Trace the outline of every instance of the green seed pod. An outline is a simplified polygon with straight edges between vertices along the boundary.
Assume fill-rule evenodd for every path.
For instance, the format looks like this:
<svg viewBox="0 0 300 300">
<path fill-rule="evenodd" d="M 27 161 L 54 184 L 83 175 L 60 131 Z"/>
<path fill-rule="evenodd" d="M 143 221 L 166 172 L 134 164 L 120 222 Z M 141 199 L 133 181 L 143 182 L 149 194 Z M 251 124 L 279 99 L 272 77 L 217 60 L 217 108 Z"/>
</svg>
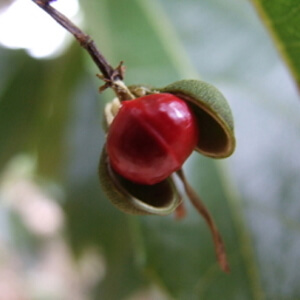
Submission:
<svg viewBox="0 0 300 300">
<path fill-rule="evenodd" d="M 168 178 L 157 184 L 151 185 L 142 185 L 134 183 L 122 177 L 112 170 L 104 147 L 100 160 L 99 167 L 99 173 L 100 181 L 104 191 L 109 199 L 116 207 L 122 211 L 130 214 L 139 215 L 151 214 L 158 215 L 167 215 L 173 212 L 181 202 L 181 198 L 171 177 Z"/>
<path fill-rule="evenodd" d="M 177 98 L 185 107 L 190 106 L 188 110 L 192 116 L 191 108 L 196 116 L 193 120 L 194 128 L 199 129 L 199 137 L 197 129 L 194 134 L 188 133 L 184 136 L 194 136 L 193 148 L 196 143 L 195 150 L 207 156 L 214 158 L 221 158 L 230 156 L 235 148 L 234 126 L 231 110 L 224 96 L 212 85 L 196 80 L 181 80 L 162 88 L 156 89 L 149 86 L 137 85 L 128 87 L 131 93 L 139 102 L 142 98 L 152 94 L 164 94 L 156 96 L 161 96 Z M 175 211 L 178 218 L 185 214 L 179 193 L 173 180 L 173 173 L 158 183 L 148 185 L 135 183 L 123 177 L 112 169 L 105 146 L 99 164 L 99 175 L 103 190 L 114 205 L 123 212 L 138 215 L 152 214 L 157 215 L 166 215 Z M 196 209 L 203 217 L 212 233 L 218 261 L 223 271 L 228 272 L 229 266 L 221 236 L 212 217 L 202 201 L 188 183 L 181 168 L 176 172 L 184 187 L 186 194 Z M 120 120 L 125 124 L 129 124 L 125 134 L 119 136 L 127 138 L 131 128 L 141 128 L 133 124 L 130 119 L 121 118 L 124 106 L 117 98 L 107 104 L 105 110 L 105 127 L 109 135 L 112 131 L 120 133 L 121 123 L 117 127 L 113 126 Z M 178 128 L 165 127 L 164 133 L 177 133 L 174 139 L 178 141 Z M 125 148 L 124 155 L 118 153 L 117 162 L 119 162 L 119 156 L 127 157 L 129 147 Z M 123 141 L 119 145 L 113 149 L 122 149 Z M 111 162 L 116 158 L 109 151 Z M 133 152 L 136 160 L 139 152 Z M 108 136 L 107 144 L 109 147 L 111 141 Z M 168 125 L 165 121 L 156 124 Z M 132 165 L 123 171 L 132 170 Z M 126 159 L 122 163 L 122 167 L 127 163 Z M 169 150 L 172 144 L 168 139 Z M 185 139 L 181 145 L 187 145 Z M 139 140 L 134 138 L 129 141 Z M 148 121 L 147 125 L 152 123 Z M 114 127 L 118 129 L 113 131 Z M 146 176 L 150 174 L 145 172 Z"/>
<path fill-rule="evenodd" d="M 130 86 L 129 89 L 135 97 L 142 97 L 150 94 L 165 93 L 171 93 L 184 100 L 189 104 L 196 116 L 199 129 L 199 141 L 195 150 L 207 156 L 215 158 L 222 158 L 231 155 L 235 147 L 235 142 L 233 120 L 232 114 L 229 106 L 225 98 L 216 88 L 209 84 L 196 80 L 181 80 L 162 88 L 157 89 L 146 85 L 138 85 Z M 181 198 L 171 176 L 161 182 L 151 185 L 143 185 L 132 182 L 119 175 L 111 168 L 108 156 L 104 147 L 101 157 L 99 167 L 99 175 L 104 191 L 115 206 L 126 213 L 135 214 L 145 214 L 166 215 L 172 213 L 178 206 L 181 202 Z M 112 102 L 108 103 L 105 108 L 105 126 L 108 130 L 112 121 L 117 114 L 122 103 L 116 98 Z"/>
<path fill-rule="evenodd" d="M 235 146 L 234 125 L 231 110 L 224 96 L 213 86 L 204 82 L 196 80 L 182 80 L 173 83 L 163 88 L 156 89 L 155 91 L 171 93 L 188 102 L 196 115 L 199 126 L 199 134 L 200 132 L 199 142 L 195 150 L 204 155 L 215 158 L 222 158 L 230 156 L 234 152 Z"/>
</svg>

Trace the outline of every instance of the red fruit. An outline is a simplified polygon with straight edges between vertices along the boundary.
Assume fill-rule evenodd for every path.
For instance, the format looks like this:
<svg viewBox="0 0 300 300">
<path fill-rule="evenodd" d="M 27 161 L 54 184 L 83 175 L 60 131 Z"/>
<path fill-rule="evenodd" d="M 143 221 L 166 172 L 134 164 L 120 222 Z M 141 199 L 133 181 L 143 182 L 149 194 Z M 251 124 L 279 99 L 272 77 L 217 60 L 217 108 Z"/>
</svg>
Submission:
<svg viewBox="0 0 300 300">
<path fill-rule="evenodd" d="M 111 166 L 119 174 L 129 180 L 137 183 L 149 185 L 157 183 L 167 178 L 170 174 L 179 169 L 194 149 L 198 141 L 198 129 L 196 119 L 192 111 L 186 103 L 186 102 L 171 94 L 165 93 L 148 95 L 133 100 L 123 101 L 120 109 L 113 121 L 109 129 L 106 147 Z"/>
</svg>

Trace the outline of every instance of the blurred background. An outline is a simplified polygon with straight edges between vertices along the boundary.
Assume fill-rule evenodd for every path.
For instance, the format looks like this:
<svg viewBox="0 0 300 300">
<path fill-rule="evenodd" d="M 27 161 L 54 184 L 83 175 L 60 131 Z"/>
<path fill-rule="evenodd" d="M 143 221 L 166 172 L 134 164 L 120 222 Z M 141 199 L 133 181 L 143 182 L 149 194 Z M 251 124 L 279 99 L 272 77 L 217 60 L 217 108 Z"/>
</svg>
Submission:
<svg viewBox="0 0 300 300">
<path fill-rule="evenodd" d="M 174 216 L 162 217 L 130 217 L 116 210 L 102 193 L 97 175 L 98 161 L 105 138 L 101 127 L 103 105 L 113 97 L 110 91 L 98 94 L 98 88 L 102 83 L 95 76 L 98 71 L 88 55 L 67 32 L 29 0 L 2 1 L 0 3 L 0 300 L 54 299 L 52 300 L 127 299 L 229 299 L 300 299 L 300 158 L 300 99 L 294 80 L 275 48 L 274 44 L 252 4 L 245 0 L 150 0 L 83 0 L 56 1 L 53 5 L 91 35 L 108 60 L 115 66 L 123 59 L 127 68 L 125 80 L 127 84 L 144 83 L 161 87 L 179 79 L 197 78 L 211 83 L 221 90 L 232 108 L 235 121 L 237 148 L 232 157 L 218 162 L 193 153 L 185 166 L 188 179 L 208 206 L 223 234 L 231 266 L 231 274 L 223 274 L 216 263 L 211 236 L 204 222 L 187 202 L 188 215 L 183 221 L 175 221 Z M 296 9 L 286 16 L 291 18 L 298 14 Z"/>
</svg>

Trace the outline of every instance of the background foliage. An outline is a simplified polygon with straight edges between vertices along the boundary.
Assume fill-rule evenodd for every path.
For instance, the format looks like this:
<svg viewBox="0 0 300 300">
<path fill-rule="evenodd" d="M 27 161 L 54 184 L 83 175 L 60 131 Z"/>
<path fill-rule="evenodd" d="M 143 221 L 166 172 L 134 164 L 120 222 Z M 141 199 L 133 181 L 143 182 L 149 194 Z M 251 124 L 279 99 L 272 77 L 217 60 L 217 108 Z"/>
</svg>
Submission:
<svg viewBox="0 0 300 300">
<path fill-rule="evenodd" d="M 215 218 L 225 240 L 232 270 L 229 275 L 223 274 L 216 263 L 211 238 L 205 224 L 188 204 L 188 218 L 177 223 L 173 217 L 131 217 L 118 212 L 103 195 L 97 177 L 97 166 L 104 139 L 101 124 L 103 104 L 111 98 L 109 91 L 99 95 L 97 90 L 100 83 L 94 75 L 97 71 L 87 55 L 75 42 L 62 56 L 48 60 L 35 60 L 21 50 L 14 51 L 0 48 L 0 157 L 1 178 L 0 197 L 0 217 L 1 265 L 2 291 L 21 291 L 23 299 L 292 299 L 300 299 L 300 222 L 300 163 L 299 156 L 300 142 L 299 99 L 296 87 L 300 77 L 299 3 L 295 0 L 253 0 L 253 5 L 246 1 L 224 0 L 162 0 L 158 1 L 136 0 L 81 0 L 81 8 L 85 18 L 85 28 L 111 63 L 116 66 L 123 59 L 127 67 L 126 84 L 146 83 L 156 86 L 163 86 L 175 80 L 186 78 L 200 78 L 215 85 L 224 93 L 232 108 L 235 119 L 237 149 L 233 156 L 225 161 L 214 161 L 194 153 L 186 165 L 189 180 L 205 201 Z M 40 230 L 47 221 L 49 212 L 53 230 Z M 261 21 L 272 31 L 267 32 Z M 37 218 L 37 228 L 31 223 Z M 290 69 L 289 73 L 282 56 Z"/>
</svg>

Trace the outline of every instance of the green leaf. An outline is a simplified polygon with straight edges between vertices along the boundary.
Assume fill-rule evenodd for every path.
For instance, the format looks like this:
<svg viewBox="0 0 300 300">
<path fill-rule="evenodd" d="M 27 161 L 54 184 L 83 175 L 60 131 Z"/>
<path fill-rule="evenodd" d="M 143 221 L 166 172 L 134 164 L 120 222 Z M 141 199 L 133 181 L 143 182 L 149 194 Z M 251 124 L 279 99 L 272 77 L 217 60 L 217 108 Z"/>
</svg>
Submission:
<svg viewBox="0 0 300 300">
<path fill-rule="evenodd" d="M 299 56 L 300 46 L 300 36 L 299 34 L 300 30 L 299 7 L 299 1 L 295 0 L 276 0 L 272 1 L 264 0 L 252 0 L 252 1 L 263 21 L 265 25 L 269 30 L 273 38 L 277 48 L 286 62 L 294 77 L 297 84 L 300 88 L 300 60 Z"/>
<path fill-rule="evenodd" d="M 250 277 L 258 280 L 252 280 L 254 293 L 252 298 L 281 299 L 298 299 L 300 295 L 298 284 L 300 276 L 294 265 L 299 259 L 299 222 L 300 210 L 298 193 L 300 184 L 298 155 L 300 130 L 299 113 L 300 115 L 299 95 L 283 63 L 279 59 L 273 44 L 248 3 L 244 2 L 215 0 L 207 2 L 186 1 L 184 3 L 164 0 L 165 8 L 173 19 L 173 23 L 197 69 L 212 82 L 216 82 L 218 87 L 225 94 L 231 105 L 235 119 L 237 146 L 235 153 L 227 161 L 230 165 L 225 169 L 226 178 L 224 186 L 231 197 L 228 198 L 232 204 L 232 215 L 237 224 L 236 228 L 242 245 L 241 251 L 246 262 L 257 261 L 257 266 L 249 264 L 247 270 Z M 202 165 L 194 166 L 200 169 Z M 195 39 L 195 34 L 200 37 Z"/>
<path fill-rule="evenodd" d="M 261 298 L 260 284 L 255 271 L 256 263 L 252 256 L 248 235 L 244 233 L 244 240 L 240 239 L 239 232 L 243 230 L 243 222 L 237 224 L 232 215 L 232 203 L 223 186 L 223 176 L 213 160 L 206 160 L 197 156 L 197 164 L 203 166 L 198 170 L 196 178 L 206 178 L 205 185 L 199 180 L 193 182 L 213 213 L 223 234 L 232 266 L 232 274 L 228 276 L 222 273 L 216 264 L 213 244 L 208 230 L 197 214 L 191 208 L 189 217 L 184 222 L 177 222 L 171 217 L 162 218 L 150 217 L 129 217 L 130 227 L 123 225 L 122 230 L 126 229 L 128 241 L 132 246 L 139 263 L 140 272 L 147 274 L 144 280 L 151 284 L 155 283 L 163 287 L 170 297 L 181 298 L 196 298 L 204 296 L 212 299 L 225 296 L 225 299 L 232 299 L 243 293 L 244 299 Z M 188 60 L 184 57 L 176 54 L 174 48 L 181 45 L 175 43 L 176 36 L 157 2 L 135 1 L 124 1 L 120 2 L 106 1 L 97 2 L 93 1 L 86 1 L 82 4 L 89 19 L 89 34 L 95 38 L 97 44 L 104 45 L 101 49 L 107 57 L 117 65 L 119 60 L 124 60 L 128 70 L 126 74 L 126 82 L 131 84 L 142 83 L 154 85 L 165 85 L 188 75 L 194 76 L 195 72 L 188 63 L 180 63 Z M 88 231 L 91 226 L 96 230 L 90 240 L 104 247 L 104 254 L 114 253 L 114 259 L 119 262 L 120 273 L 124 265 L 128 266 L 128 260 L 124 259 L 124 247 L 122 242 L 111 253 L 112 241 L 105 241 L 100 239 L 100 230 L 105 224 L 99 209 L 99 219 L 86 217 L 80 236 L 88 235 Z M 82 249 L 83 244 L 77 236 L 78 232 L 70 226 L 74 243 Z M 70 215 L 70 221 L 73 226 L 82 211 L 88 212 L 81 207 L 77 207 L 77 219 Z M 111 226 L 109 232 L 111 236 L 119 235 L 118 227 Z M 246 239 L 250 248 L 246 252 L 240 251 Z M 113 285 L 112 278 L 108 277 L 103 289 Z M 166 48 L 168 38 L 171 34 L 174 44 Z M 110 222 L 119 222 L 120 215 L 113 215 Z M 136 272 L 128 271 L 126 277 L 136 278 Z M 73 211 L 74 202 L 68 204 L 68 211 Z M 86 201 L 92 201 L 90 194 L 86 194 Z M 96 201 L 108 201 L 99 197 Z M 121 280 L 118 289 L 123 287 Z M 162 19 L 162 26 L 157 26 Z M 127 292 L 123 289 L 125 297 Z M 90 224 L 95 221 L 95 225 Z M 132 265 L 131 270 L 135 269 Z"/>
<path fill-rule="evenodd" d="M 0 145 L 1 143 L 0 168 L 15 154 L 23 151 L 27 151 L 31 150 L 32 137 L 37 129 L 35 119 L 38 112 L 41 101 L 38 95 L 40 91 L 37 83 L 42 76 L 43 72 L 43 66 L 39 63 L 30 58 L 22 51 L 14 52 L 10 52 L 2 50 L 1 55 L 3 60 L 2 64 L 3 70 L 1 86 L 0 101 Z"/>
<path fill-rule="evenodd" d="M 76 85 L 79 75 L 82 71 L 82 65 L 80 62 L 80 56 L 82 53 L 77 46 L 70 50 L 67 56 L 63 56 L 55 60 L 49 61 L 38 61 L 31 58 L 22 51 L 12 52 L 3 51 L 3 56 L 7 56 L 3 61 L 3 70 L 7 70 L 5 75 L 2 76 L 2 90 L 0 96 L 0 141 L 1 145 L 0 168 L 11 158 L 16 154 L 26 152 L 37 157 L 39 172 L 45 176 L 57 179 L 61 176 L 63 168 L 62 164 L 65 159 L 65 152 L 64 139 L 69 118 L 70 112 L 70 103 L 75 92 Z"/>
<path fill-rule="evenodd" d="M 197 50 L 198 60 L 191 50 L 195 65 L 209 76 L 223 85 L 223 90 L 228 97 L 234 112 L 237 137 L 237 149 L 230 161 L 230 173 L 242 196 L 235 214 L 238 219 L 243 219 L 252 238 L 252 243 L 258 264 L 261 281 L 266 297 L 272 299 L 299 299 L 299 291 L 298 287 L 299 273 L 292 267 L 295 261 L 299 260 L 298 244 L 300 238 L 298 229 L 299 209 L 299 199 L 297 195 L 299 188 L 299 164 L 295 159 L 299 145 L 299 118 L 300 108 L 298 104 L 299 97 L 268 37 L 247 4 L 236 5 L 235 1 L 212 1 L 197 7 L 192 0 L 185 3 L 185 11 L 193 11 L 198 18 L 192 25 L 196 28 L 206 28 L 201 34 L 202 40 L 197 40 L 187 34 L 190 29 L 187 19 L 188 12 L 185 16 L 172 10 L 173 5 L 169 3 L 166 7 L 174 16 L 176 27 L 187 45 Z M 216 50 L 221 43 L 221 49 L 211 52 L 211 48 Z M 242 248 L 247 252 L 250 248 L 246 246 Z M 232 184 L 227 184 L 230 193 Z M 211 57 L 203 61 L 202 57 Z M 213 19 L 213 26 L 208 22 Z M 278 273 L 282 274 L 279 280 Z M 234 7 L 234 11 L 228 9 Z M 242 231 L 240 237 L 244 236 Z"/>
<path fill-rule="evenodd" d="M 65 175 L 65 169 L 68 162 L 69 155 L 68 142 L 67 144 L 70 124 L 73 113 L 73 107 L 75 106 L 76 96 L 78 91 L 77 87 L 82 79 L 84 70 L 83 65 L 82 52 L 78 45 L 73 45 L 69 50 L 67 55 L 64 55 L 53 61 L 47 62 L 46 71 L 41 84 L 42 89 L 39 96 L 43 103 L 40 108 L 36 121 L 38 125 L 38 133 L 36 137 L 36 150 L 38 161 L 39 173 L 55 178 L 57 181 Z M 89 101 L 83 97 L 82 101 Z"/>
<path fill-rule="evenodd" d="M 252 6 L 247 1 L 224 0 L 196 1 L 167 0 L 153 1 L 143 0 L 103 1 L 85 0 L 81 3 L 86 22 L 85 27 L 105 56 L 115 67 L 124 59 L 127 70 L 125 79 L 127 84 L 143 83 L 161 87 L 180 79 L 197 78 L 200 73 L 201 79 L 217 86 L 227 98 L 233 110 L 237 141 L 236 152 L 224 163 L 202 157 L 195 152 L 184 167 L 189 181 L 209 208 L 223 236 L 231 266 L 231 274 L 223 274 L 216 262 L 212 240 L 206 224 L 186 200 L 188 217 L 179 222 L 172 217 L 134 217 L 125 215 L 114 208 L 102 192 L 97 176 L 98 163 L 105 135 L 101 127 L 101 117 L 105 101 L 111 100 L 112 94 L 108 91 L 98 95 L 99 82 L 94 75 L 98 71 L 84 50 L 77 44 L 60 58 L 43 61 L 32 60 L 22 51 L 0 50 L 0 169 L 15 155 L 21 152 L 33 153 L 37 158 L 39 174 L 52 178 L 63 187 L 66 197 L 64 206 L 67 223 L 67 236 L 74 253 L 79 256 L 92 247 L 104 257 L 105 274 L 94 292 L 93 299 L 132 299 L 140 291 L 155 287 L 161 290 L 166 299 L 300 299 L 300 272 L 297 263 L 300 259 L 300 206 L 299 202 L 300 170 L 299 156 L 300 142 L 299 96 Z M 295 21 L 297 7 L 291 10 L 291 21 L 282 14 L 282 24 L 275 22 L 280 36 L 289 37 L 288 44 L 277 38 L 292 68 L 297 69 L 297 58 L 286 45 L 297 45 L 299 36 L 287 24 Z M 261 2 L 270 16 L 280 15 L 278 1 Z M 292 1 L 284 1 L 284 9 L 292 6 Z"/>
</svg>

